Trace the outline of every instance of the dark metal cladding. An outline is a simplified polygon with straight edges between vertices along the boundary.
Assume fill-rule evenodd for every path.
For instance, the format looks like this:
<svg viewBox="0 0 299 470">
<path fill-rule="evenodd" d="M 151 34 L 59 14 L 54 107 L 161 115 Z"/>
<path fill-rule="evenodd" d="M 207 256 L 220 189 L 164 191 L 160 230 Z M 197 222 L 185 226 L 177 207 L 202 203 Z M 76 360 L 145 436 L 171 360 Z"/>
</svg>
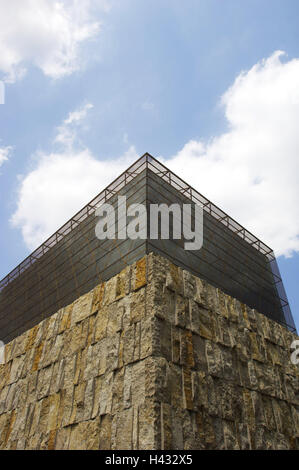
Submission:
<svg viewBox="0 0 299 470">
<path fill-rule="evenodd" d="M 0 282 L 0 339 L 6 343 L 73 301 L 103 281 L 107 280 L 149 252 L 156 252 L 169 259 L 177 265 L 206 280 L 211 284 L 290 329 L 296 331 L 273 251 L 239 224 L 151 156 L 146 153 L 111 184 Z M 98 240 L 95 235 L 96 218 L 95 211 L 102 202 L 108 202 L 116 207 L 118 195 L 126 195 L 128 205 L 135 203 L 151 204 L 194 203 L 201 204 L 204 208 L 204 243 L 200 251 L 186 251 L 183 246 L 184 240 L 151 240 L 148 235 L 147 240 Z M 118 230 L 127 223 L 126 220 L 117 219 Z"/>
</svg>

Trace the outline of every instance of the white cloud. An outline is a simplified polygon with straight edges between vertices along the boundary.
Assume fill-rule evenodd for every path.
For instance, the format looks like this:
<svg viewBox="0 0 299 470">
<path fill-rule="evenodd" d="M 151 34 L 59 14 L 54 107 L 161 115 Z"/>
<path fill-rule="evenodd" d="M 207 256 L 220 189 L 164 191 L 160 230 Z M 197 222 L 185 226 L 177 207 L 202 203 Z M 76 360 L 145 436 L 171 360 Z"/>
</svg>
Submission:
<svg viewBox="0 0 299 470">
<path fill-rule="evenodd" d="M 277 50 L 272 56 L 239 75 L 232 86 L 222 97 L 222 101 L 229 126 L 229 131 L 206 143 L 194 140 L 189 142 L 171 159 L 166 162 L 176 173 L 180 174 L 183 178 L 274 249 L 280 255 L 289 256 L 299 251 L 299 186 L 298 182 L 299 164 L 299 59 L 282 61 L 283 53 Z"/>
<path fill-rule="evenodd" d="M 57 134 L 55 138 L 55 142 L 61 144 L 69 149 L 71 149 L 77 138 L 76 127 L 79 126 L 86 117 L 89 110 L 93 108 L 93 104 L 89 103 L 84 105 L 78 109 L 70 113 L 68 117 L 63 121 L 62 125 L 57 128 Z"/>
<path fill-rule="evenodd" d="M 12 147 L 11 146 L 8 146 L 4 147 L 0 147 L 0 168 L 4 162 L 8 160 L 10 156 L 12 151 Z"/>
<path fill-rule="evenodd" d="M 8 82 L 13 82 L 22 77 L 30 63 L 42 70 L 45 75 L 55 79 L 71 74 L 80 67 L 80 47 L 83 42 L 95 36 L 100 31 L 100 23 L 92 18 L 92 8 L 99 7 L 108 8 L 109 2 L 105 0 L 55 0 L 0 0 L 0 70 L 4 75 L 4 79 Z"/>
<path fill-rule="evenodd" d="M 58 129 L 58 134 L 55 138 L 55 142 L 59 141 L 61 148 L 59 152 L 41 153 L 35 156 L 35 168 L 21 179 L 18 195 L 17 208 L 11 219 L 13 226 L 21 229 L 24 241 L 29 249 L 34 249 L 45 240 L 112 181 L 133 161 L 138 157 L 135 149 L 132 145 L 124 155 L 112 161 L 105 161 L 97 160 L 88 149 L 83 147 L 78 143 L 76 131 L 84 121 L 87 111 L 93 106 L 89 104 L 70 114 Z M 58 135 L 63 137 L 57 139 Z"/>
</svg>

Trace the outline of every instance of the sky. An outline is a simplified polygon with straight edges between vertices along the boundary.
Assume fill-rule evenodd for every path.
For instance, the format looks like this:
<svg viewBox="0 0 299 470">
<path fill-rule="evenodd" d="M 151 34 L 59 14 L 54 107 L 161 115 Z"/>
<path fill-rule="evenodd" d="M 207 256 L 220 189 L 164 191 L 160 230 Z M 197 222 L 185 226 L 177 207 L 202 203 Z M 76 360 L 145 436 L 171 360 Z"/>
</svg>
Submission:
<svg viewBox="0 0 299 470">
<path fill-rule="evenodd" d="M 299 59 L 298 0 L 185 0 L 42 0 L 0 0 L 0 104 L 0 138 L 0 279 L 4 276 L 141 155 L 148 151 L 275 250 L 295 322 L 299 325 L 299 297 L 297 288 L 299 268 L 299 157 Z"/>
</svg>

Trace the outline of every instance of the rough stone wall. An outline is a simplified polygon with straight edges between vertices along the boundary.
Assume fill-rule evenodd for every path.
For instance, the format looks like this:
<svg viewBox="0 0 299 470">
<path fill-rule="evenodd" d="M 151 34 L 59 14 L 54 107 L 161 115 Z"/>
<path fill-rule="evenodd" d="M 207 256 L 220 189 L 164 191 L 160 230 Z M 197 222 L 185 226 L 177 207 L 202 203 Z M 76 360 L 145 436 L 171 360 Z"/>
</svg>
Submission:
<svg viewBox="0 0 299 470">
<path fill-rule="evenodd" d="M 299 448 L 299 369 L 290 362 L 290 345 L 296 337 L 284 328 L 159 256 L 150 254 L 108 281 L 6 345 L 5 364 L 0 365 L 0 449 L 238 449 Z"/>
</svg>

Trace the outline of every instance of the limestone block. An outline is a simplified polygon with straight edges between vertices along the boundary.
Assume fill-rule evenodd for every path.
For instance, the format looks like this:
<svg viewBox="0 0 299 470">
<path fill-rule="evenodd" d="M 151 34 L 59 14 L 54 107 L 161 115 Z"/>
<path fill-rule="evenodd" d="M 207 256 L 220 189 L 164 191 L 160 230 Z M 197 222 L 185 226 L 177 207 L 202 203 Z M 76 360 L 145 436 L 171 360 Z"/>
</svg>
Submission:
<svg viewBox="0 0 299 470">
<path fill-rule="evenodd" d="M 82 296 L 73 303 L 71 322 L 71 328 L 75 324 L 82 321 L 93 313 L 92 309 L 93 299 L 93 293 L 92 291 Z"/>
<path fill-rule="evenodd" d="M 71 429 L 69 444 L 69 450 L 95 450 L 99 449 L 100 439 L 100 421 L 98 417 L 93 420 L 87 421 L 76 424 Z"/>
<path fill-rule="evenodd" d="M 143 287 L 147 284 L 147 258 L 145 257 L 138 261 L 137 261 L 133 267 L 132 278 L 132 290 L 136 291 L 137 290 Z"/>
</svg>

